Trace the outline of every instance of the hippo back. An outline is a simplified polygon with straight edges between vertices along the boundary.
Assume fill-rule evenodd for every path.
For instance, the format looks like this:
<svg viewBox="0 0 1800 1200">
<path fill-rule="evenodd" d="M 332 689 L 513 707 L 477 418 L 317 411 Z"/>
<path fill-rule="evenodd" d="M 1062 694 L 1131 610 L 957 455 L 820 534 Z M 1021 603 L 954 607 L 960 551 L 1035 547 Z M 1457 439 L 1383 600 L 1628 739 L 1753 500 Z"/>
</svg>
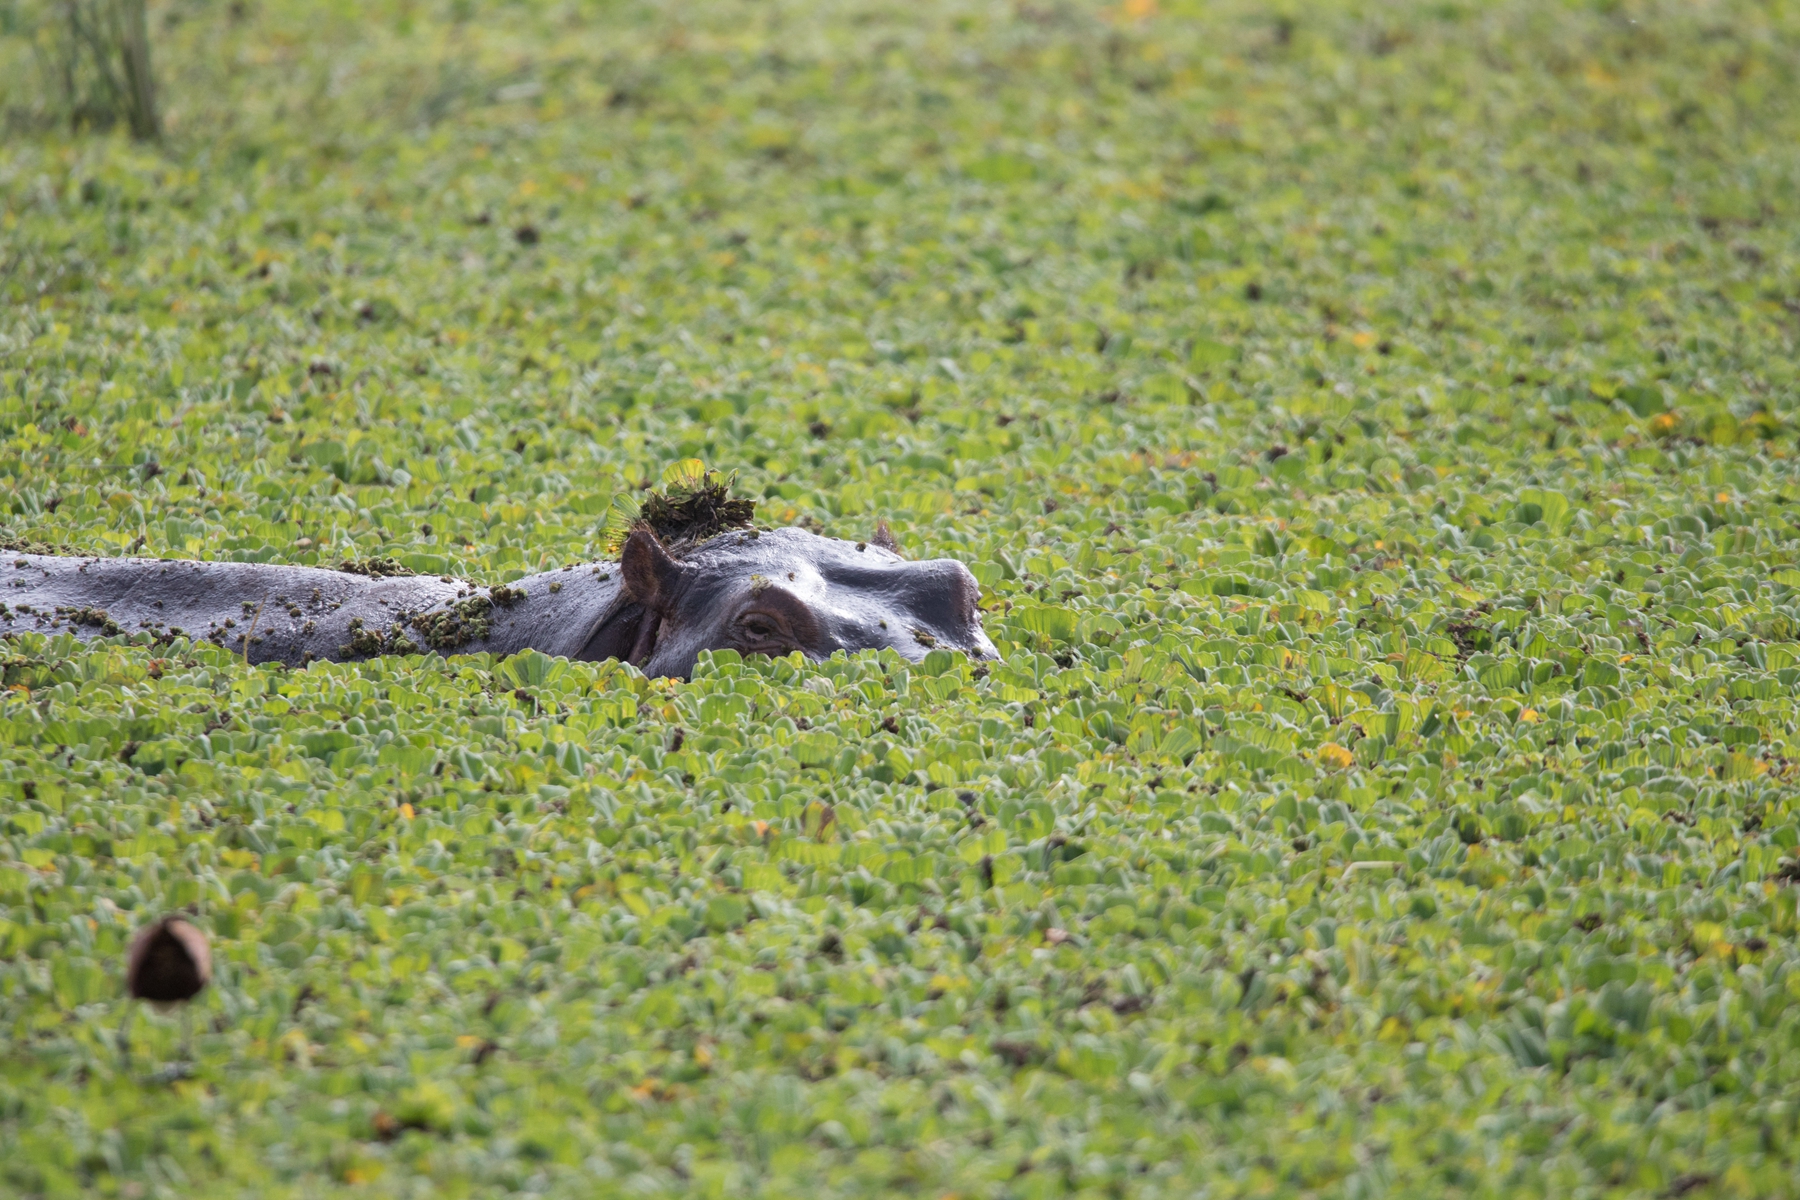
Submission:
<svg viewBox="0 0 1800 1200">
<path fill-rule="evenodd" d="M 580 653 L 600 616 L 614 604 L 619 584 L 603 567 L 583 567 L 531 577 L 512 586 L 489 589 L 440 577 L 405 575 L 380 577 L 338 570 L 268 564 L 19 555 L 0 559 L 0 632 L 66 630 L 84 638 L 118 633 L 203 639 L 245 654 L 250 663 L 278 661 L 297 666 L 316 659 L 343 660 L 395 653 L 485 651 L 504 654 L 527 648 L 574 657 Z"/>
</svg>

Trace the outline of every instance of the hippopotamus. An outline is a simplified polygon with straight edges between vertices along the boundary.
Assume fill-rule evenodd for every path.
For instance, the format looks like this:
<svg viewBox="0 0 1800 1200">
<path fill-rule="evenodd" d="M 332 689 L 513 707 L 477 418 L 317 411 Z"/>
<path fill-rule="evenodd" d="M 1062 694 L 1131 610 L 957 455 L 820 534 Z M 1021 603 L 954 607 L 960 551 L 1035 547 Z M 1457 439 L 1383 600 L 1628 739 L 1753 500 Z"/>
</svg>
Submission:
<svg viewBox="0 0 1800 1200">
<path fill-rule="evenodd" d="M 848 542 L 796 528 L 731 530 L 695 543 L 666 544 L 651 527 L 639 526 L 624 541 L 618 561 L 566 567 L 492 587 L 350 563 L 340 570 L 268 564 L 0 554 L 0 632 L 63 629 L 85 638 L 143 632 L 159 638 L 203 638 L 243 654 L 248 663 L 346 661 L 386 654 L 538 651 L 579 661 L 626 660 L 650 676 L 687 677 L 704 649 L 825 658 L 834 652 L 889 648 L 916 662 L 938 646 L 989 659 L 997 653 L 981 627 L 978 584 L 965 565 L 950 559 L 910 561 L 900 556 L 883 526 L 871 541 Z"/>
</svg>

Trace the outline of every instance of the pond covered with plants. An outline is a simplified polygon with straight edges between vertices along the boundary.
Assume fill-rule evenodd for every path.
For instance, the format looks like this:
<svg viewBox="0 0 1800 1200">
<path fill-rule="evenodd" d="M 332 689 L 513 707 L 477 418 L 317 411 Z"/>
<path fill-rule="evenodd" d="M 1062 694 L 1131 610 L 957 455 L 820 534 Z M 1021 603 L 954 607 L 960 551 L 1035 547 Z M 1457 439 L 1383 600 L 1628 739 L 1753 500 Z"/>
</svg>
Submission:
<svg viewBox="0 0 1800 1200">
<path fill-rule="evenodd" d="M 390 566 L 490 585 L 601 556 L 616 509 L 684 458 L 734 472 L 759 521 L 861 540 L 885 519 L 904 554 L 965 561 L 1001 657 L 704 658 L 690 682 L 541 656 L 399 656 L 286 670 L 185 639 L 20 634 L 5 643 L 0 743 L 0 1192 L 110 1195 L 1755 1196 L 1792 1187 L 1800 1093 L 1796 885 L 1800 552 L 1796 347 L 1800 329 L 1800 14 L 1780 4 L 1320 4 L 1063 3 L 321 4 L 174 2 L 149 8 L 163 138 L 75 128 L 45 105 L 21 7 L 0 29 L 0 511 L 7 550 Z M 121 1062 L 124 953 L 140 925 L 177 909 L 211 939 L 211 985 L 180 1015 L 140 1014 Z"/>
</svg>

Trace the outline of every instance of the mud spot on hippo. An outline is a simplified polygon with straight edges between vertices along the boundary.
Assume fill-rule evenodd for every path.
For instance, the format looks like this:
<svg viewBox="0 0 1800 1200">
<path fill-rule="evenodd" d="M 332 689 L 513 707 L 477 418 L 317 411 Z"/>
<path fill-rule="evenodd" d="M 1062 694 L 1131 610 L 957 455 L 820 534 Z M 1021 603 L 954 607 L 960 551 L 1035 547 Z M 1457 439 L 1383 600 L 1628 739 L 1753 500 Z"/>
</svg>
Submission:
<svg viewBox="0 0 1800 1200">
<path fill-rule="evenodd" d="M 105 610 L 90 607 L 72 608 L 57 607 L 56 614 L 72 625 L 99 628 L 105 636 L 116 636 L 124 631 L 109 615 Z"/>
<path fill-rule="evenodd" d="M 0 537 L 0 551 L 47 556 L 73 556 L 80 553 L 78 549 L 59 543 L 50 543 L 27 538 Z M 14 561 L 15 568 L 22 569 L 30 565 L 24 559 Z"/>
<path fill-rule="evenodd" d="M 391 557 L 378 557 L 362 560 L 345 560 L 339 563 L 337 571 L 373 578 L 406 577 L 416 575 L 414 571 L 406 567 Z"/>
<path fill-rule="evenodd" d="M 339 647 L 339 654 L 346 657 L 370 657 L 394 654 L 405 655 L 420 653 L 420 648 L 407 634 L 404 626 L 396 621 L 384 630 L 368 629 L 360 618 L 354 618 L 349 625 L 350 641 Z"/>
<path fill-rule="evenodd" d="M 486 638 L 489 631 L 489 618 L 493 605 L 488 597 L 475 596 L 457 602 L 442 610 L 418 615 L 410 622 L 431 649 L 444 651 Z M 501 588 L 494 592 L 512 590 Z"/>
</svg>

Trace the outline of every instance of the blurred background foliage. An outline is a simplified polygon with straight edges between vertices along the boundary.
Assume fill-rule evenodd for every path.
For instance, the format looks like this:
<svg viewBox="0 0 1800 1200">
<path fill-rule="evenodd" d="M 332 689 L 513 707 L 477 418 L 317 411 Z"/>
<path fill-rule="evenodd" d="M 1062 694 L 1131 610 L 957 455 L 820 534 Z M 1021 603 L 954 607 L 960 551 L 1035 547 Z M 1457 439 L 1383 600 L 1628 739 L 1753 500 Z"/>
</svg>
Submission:
<svg viewBox="0 0 1800 1200">
<path fill-rule="evenodd" d="M 1799 589 L 1795 335 L 1800 331 L 1800 10 L 1790 3 L 1014 3 L 374 4 L 175 0 L 146 9 L 163 137 L 134 140 L 44 73 L 48 7 L 0 4 L 0 486 L 8 547 L 320 563 L 379 556 L 492 582 L 599 555 L 613 503 L 687 456 L 738 474 L 764 520 L 861 538 L 885 516 L 910 554 L 955 554 L 978 574 L 1003 664 L 713 660 L 687 685 L 533 655 L 252 670 L 210 648 L 23 637 L 8 644 L 0 711 L 0 1097 L 0 1185 L 28 1195 L 533 1194 L 1063 1194 L 1774 1195 L 1794 1178 Z M 147 914 L 190 904 L 218 952 L 191 1077 L 121 1072 L 114 1050 L 121 948 Z M 146 1058 L 175 1053 L 172 1022 L 143 1020 Z"/>
</svg>

